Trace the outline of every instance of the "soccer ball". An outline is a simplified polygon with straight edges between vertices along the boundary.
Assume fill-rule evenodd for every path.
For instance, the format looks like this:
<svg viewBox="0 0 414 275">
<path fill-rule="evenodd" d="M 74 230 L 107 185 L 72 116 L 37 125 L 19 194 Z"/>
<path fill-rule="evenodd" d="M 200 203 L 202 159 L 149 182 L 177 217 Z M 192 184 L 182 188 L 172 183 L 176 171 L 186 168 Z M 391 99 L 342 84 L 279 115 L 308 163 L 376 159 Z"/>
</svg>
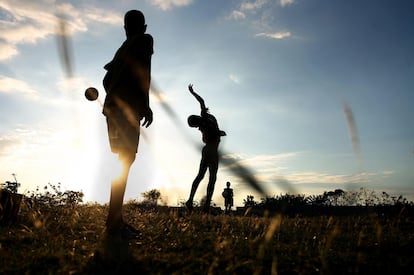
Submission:
<svg viewBox="0 0 414 275">
<path fill-rule="evenodd" d="M 98 91 L 97 89 L 93 87 L 90 87 L 85 90 L 85 95 L 86 99 L 90 100 L 88 101 L 93 101 L 97 99 L 99 95 Z"/>
</svg>

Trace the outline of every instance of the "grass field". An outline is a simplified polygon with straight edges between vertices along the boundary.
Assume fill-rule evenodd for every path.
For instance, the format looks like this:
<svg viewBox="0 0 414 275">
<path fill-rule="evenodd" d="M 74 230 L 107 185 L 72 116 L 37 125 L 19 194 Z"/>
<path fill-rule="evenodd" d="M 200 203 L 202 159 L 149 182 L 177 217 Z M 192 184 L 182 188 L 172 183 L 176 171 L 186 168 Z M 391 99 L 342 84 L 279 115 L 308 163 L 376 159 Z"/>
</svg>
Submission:
<svg viewBox="0 0 414 275">
<path fill-rule="evenodd" d="M 414 274 L 414 218 L 403 214 L 390 217 L 374 215 L 336 217 L 332 216 L 301 217 L 289 218 L 278 215 L 271 217 L 252 217 L 225 215 L 212 215 L 171 212 L 165 209 L 145 211 L 134 203 L 125 204 L 124 212 L 126 221 L 140 231 L 139 237 L 127 240 L 104 238 L 104 224 L 107 208 L 101 205 L 78 205 L 74 207 L 32 208 L 25 206 L 21 209 L 18 222 L 11 226 L 0 226 L 0 274 L 266 274 Z"/>
</svg>

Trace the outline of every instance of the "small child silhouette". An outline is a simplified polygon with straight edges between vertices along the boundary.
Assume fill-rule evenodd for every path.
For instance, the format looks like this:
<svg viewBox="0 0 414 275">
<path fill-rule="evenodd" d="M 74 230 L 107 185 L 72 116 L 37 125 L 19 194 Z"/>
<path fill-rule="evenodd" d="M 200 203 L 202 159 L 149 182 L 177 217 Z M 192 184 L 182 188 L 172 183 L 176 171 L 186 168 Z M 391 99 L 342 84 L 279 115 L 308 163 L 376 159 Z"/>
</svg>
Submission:
<svg viewBox="0 0 414 275">
<path fill-rule="evenodd" d="M 233 190 L 234 189 L 230 188 L 230 182 L 228 182 L 226 183 L 227 187 L 223 189 L 222 196 L 224 197 L 225 201 L 225 212 L 228 213 L 230 212 L 233 205 Z"/>
</svg>

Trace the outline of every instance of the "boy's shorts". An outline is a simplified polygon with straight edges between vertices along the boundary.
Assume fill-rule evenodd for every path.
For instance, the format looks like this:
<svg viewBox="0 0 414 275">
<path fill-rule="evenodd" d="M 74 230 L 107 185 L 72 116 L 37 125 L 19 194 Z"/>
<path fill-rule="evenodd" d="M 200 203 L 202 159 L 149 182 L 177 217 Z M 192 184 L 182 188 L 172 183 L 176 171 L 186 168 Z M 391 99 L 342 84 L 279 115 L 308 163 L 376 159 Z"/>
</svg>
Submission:
<svg viewBox="0 0 414 275">
<path fill-rule="evenodd" d="M 140 133 L 140 123 L 138 118 L 128 119 L 122 110 L 111 110 L 109 114 L 106 115 L 108 135 L 111 149 L 112 152 L 118 154 L 124 152 L 132 152 L 137 153 L 138 146 Z"/>
</svg>

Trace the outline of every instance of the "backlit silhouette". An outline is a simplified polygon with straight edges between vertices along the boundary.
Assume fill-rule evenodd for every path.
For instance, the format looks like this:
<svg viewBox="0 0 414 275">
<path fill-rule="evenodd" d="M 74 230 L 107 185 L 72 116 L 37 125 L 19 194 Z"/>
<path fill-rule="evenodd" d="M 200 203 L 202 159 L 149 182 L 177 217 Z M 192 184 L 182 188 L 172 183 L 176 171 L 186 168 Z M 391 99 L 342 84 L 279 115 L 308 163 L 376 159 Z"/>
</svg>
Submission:
<svg viewBox="0 0 414 275">
<path fill-rule="evenodd" d="M 208 108 L 206 108 L 203 98 L 193 91 L 193 87 L 190 83 L 188 87 L 190 92 L 197 100 L 200 104 L 201 110 L 201 116 L 193 115 L 189 116 L 188 123 L 190 127 L 196 127 L 202 132 L 202 139 L 205 145 L 202 149 L 202 155 L 198 173 L 193 182 L 189 198 L 186 204 L 187 208 L 191 211 L 193 208 L 193 202 L 196 191 L 208 168 L 209 170 L 209 180 L 207 188 L 207 194 L 203 210 L 208 213 L 214 189 L 219 160 L 218 147 L 220 142 L 221 136 L 226 136 L 225 132 L 220 130 L 216 118 L 210 114 Z"/>
<path fill-rule="evenodd" d="M 112 182 L 109 208 L 109 212 L 106 223 L 108 232 L 120 232 L 125 226 L 122 217 L 122 207 L 129 170 L 136 157 L 140 133 L 140 122 L 143 118 L 142 126 L 148 127 L 152 123 L 153 115 L 149 105 L 149 92 L 151 77 L 151 59 L 153 52 L 153 39 L 151 35 L 145 33 L 146 29 L 145 19 L 142 11 L 132 10 L 126 13 L 124 19 L 124 26 L 126 34 L 126 40 L 117 51 L 112 61 L 104 66 L 107 71 L 103 81 L 104 86 L 107 94 L 105 100 L 103 111 L 107 121 L 109 141 L 112 152 L 118 155 L 122 165 L 122 173 L 120 177 Z"/>
<path fill-rule="evenodd" d="M 233 205 L 233 197 L 234 195 L 233 190 L 234 189 L 230 188 L 230 182 L 227 182 L 226 185 L 227 187 L 223 189 L 222 196 L 224 197 L 225 201 L 225 212 L 228 213 L 230 212 Z"/>
</svg>

